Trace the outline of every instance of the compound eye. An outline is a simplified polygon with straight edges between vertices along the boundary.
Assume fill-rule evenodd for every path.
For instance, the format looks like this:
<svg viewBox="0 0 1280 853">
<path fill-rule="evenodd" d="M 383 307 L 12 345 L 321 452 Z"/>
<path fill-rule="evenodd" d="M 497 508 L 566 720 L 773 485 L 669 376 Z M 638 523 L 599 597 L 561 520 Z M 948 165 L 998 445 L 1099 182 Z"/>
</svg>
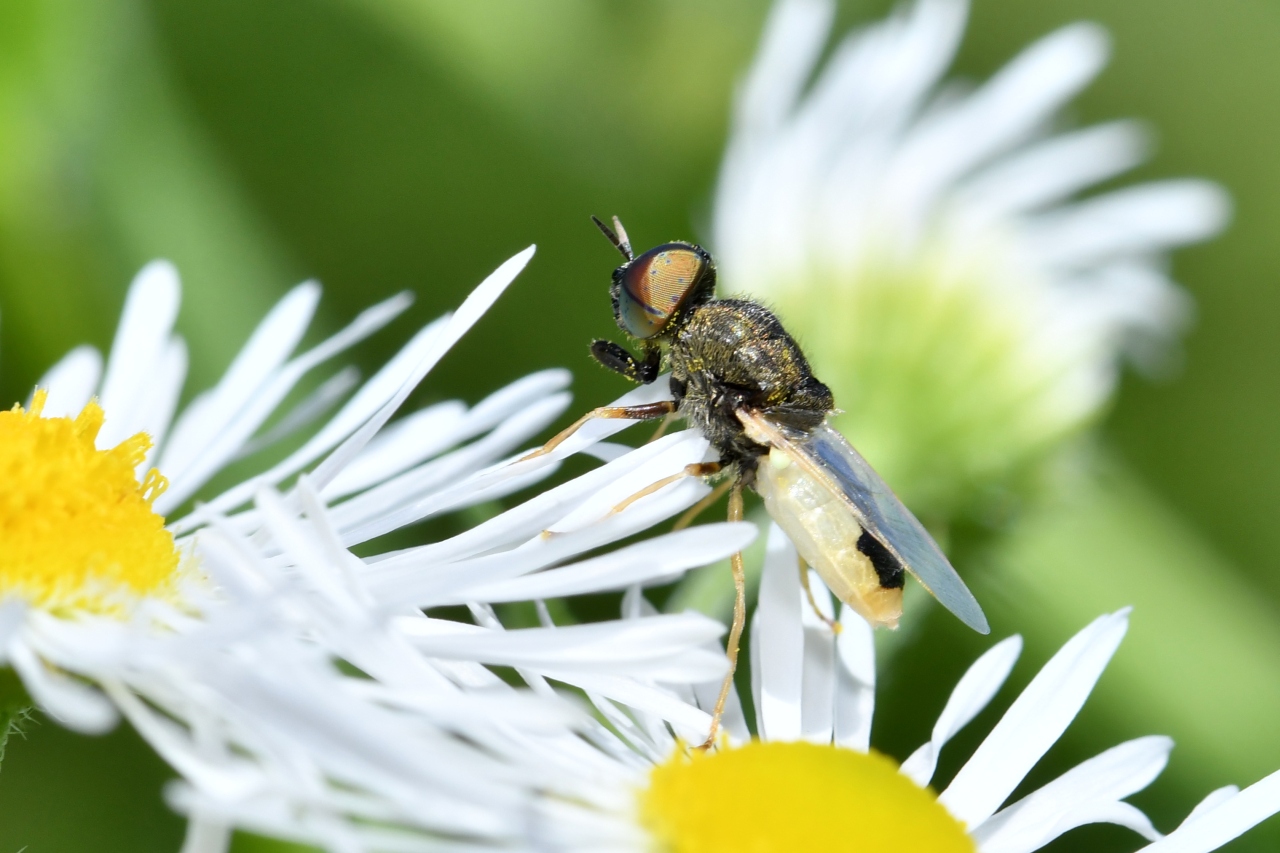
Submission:
<svg viewBox="0 0 1280 853">
<path fill-rule="evenodd" d="M 680 309 L 703 275 L 707 263 L 704 256 L 686 244 L 668 244 L 654 248 L 639 256 L 626 267 L 623 273 L 618 302 L 619 320 L 628 333 L 639 339 L 650 338 L 660 333 L 675 313 Z"/>
</svg>

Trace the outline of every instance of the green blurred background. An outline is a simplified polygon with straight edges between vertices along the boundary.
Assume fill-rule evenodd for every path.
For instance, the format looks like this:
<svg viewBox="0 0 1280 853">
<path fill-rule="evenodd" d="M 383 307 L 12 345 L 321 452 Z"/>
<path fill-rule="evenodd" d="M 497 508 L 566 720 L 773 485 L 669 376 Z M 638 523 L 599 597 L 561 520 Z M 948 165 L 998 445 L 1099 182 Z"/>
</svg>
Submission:
<svg viewBox="0 0 1280 853">
<path fill-rule="evenodd" d="M 267 307 L 293 282 L 315 276 L 326 286 L 318 335 L 373 301 L 406 287 L 419 295 L 411 315 L 355 355 L 367 370 L 387 356 L 415 326 L 456 304 L 489 270 L 531 241 L 540 249 L 529 270 L 432 377 L 426 396 L 475 398 L 546 365 L 571 366 L 580 408 L 621 394 L 625 384 L 588 363 L 586 343 L 615 333 L 605 288 L 616 257 L 586 216 L 622 214 L 637 245 L 704 235 L 734 82 L 751 56 L 767 7 L 761 0 L 691 2 L 336 0 L 8 0 L 0 5 L 0 399 L 22 400 L 43 370 L 76 342 L 107 348 L 130 275 L 156 255 L 176 260 L 186 283 L 180 326 L 192 349 L 191 390 L 212 383 Z M 1130 636 L 1079 721 L 1032 777 L 1041 781 L 1122 738 L 1163 731 L 1179 740 L 1169 772 L 1136 800 L 1167 831 L 1213 786 L 1251 782 L 1280 765 L 1280 524 L 1274 518 L 1280 486 L 1279 336 L 1280 166 L 1273 141 L 1280 133 L 1280 5 L 1260 0 L 1208 4 L 1187 0 L 977 0 L 957 71 L 985 77 L 1035 37 L 1081 17 L 1106 23 L 1116 39 L 1113 63 L 1073 107 L 1081 123 L 1136 115 L 1156 129 L 1157 154 L 1129 180 L 1197 174 L 1221 181 L 1235 197 L 1236 217 L 1225 237 L 1175 255 L 1175 275 L 1195 296 L 1199 313 L 1179 371 L 1162 383 L 1125 379 L 1089 476 L 1075 490 L 1028 510 L 1009 534 L 966 556 L 997 636 L 1022 630 L 1030 642 L 1013 680 L 1020 686 L 1066 637 L 1104 609 L 1137 604 Z M 89 740 L 37 717 L 10 746 L 0 779 L 0 851 L 176 851 L 182 823 L 159 802 L 166 771 L 129 730 Z M 922 739 L 956 677 L 987 643 L 930 614 L 885 675 L 875 742 L 901 758 Z M 1137 838 L 1113 827 L 1077 831 L 1050 850 L 1132 850 Z M 994 718 L 989 713 L 943 757 L 945 778 Z M 1280 820 L 1228 848 L 1235 851 L 1278 849 Z M 890 8 L 877 1 L 841 5 L 840 30 Z M 267 849 L 263 842 L 240 838 L 238 849 Z"/>
</svg>

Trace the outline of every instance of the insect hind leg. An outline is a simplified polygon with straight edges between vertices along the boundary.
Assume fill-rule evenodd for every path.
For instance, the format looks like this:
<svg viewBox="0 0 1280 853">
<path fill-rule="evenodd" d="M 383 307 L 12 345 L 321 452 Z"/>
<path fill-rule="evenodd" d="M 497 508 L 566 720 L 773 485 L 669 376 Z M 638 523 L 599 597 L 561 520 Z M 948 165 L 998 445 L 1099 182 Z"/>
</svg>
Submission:
<svg viewBox="0 0 1280 853">
<path fill-rule="evenodd" d="M 798 566 L 801 585 L 810 607 L 817 617 L 836 635 L 840 634 L 843 626 L 837 621 L 825 615 L 818 605 L 810 583 L 808 567 L 803 557 L 798 557 Z"/>
<path fill-rule="evenodd" d="M 740 642 L 746 618 L 746 584 L 742 551 L 737 551 L 730 560 L 735 588 L 734 616 L 726 646 L 726 654 L 729 666 L 712 713 L 712 721 L 707 740 L 698 747 L 703 750 L 709 749 L 716 741 L 728 696 L 733 684 L 740 647 Z M 744 515 L 742 491 L 744 485 L 739 481 L 734 481 L 730 491 L 728 515 L 729 522 L 741 521 Z"/>
<path fill-rule="evenodd" d="M 618 514 L 635 502 L 658 491 L 671 483 L 676 482 L 687 477 L 704 477 L 718 473 L 721 469 L 720 463 L 716 462 L 708 463 L 695 463 L 687 465 L 678 473 L 659 479 L 633 494 L 611 508 L 609 515 Z"/>
</svg>

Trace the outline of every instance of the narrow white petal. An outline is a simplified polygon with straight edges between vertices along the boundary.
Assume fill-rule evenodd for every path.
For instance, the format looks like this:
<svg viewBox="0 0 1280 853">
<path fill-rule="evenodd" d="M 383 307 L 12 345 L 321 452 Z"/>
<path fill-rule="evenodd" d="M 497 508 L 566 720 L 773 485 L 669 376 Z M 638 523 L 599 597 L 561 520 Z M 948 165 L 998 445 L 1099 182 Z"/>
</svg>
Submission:
<svg viewBox="0 0 1280 853">
<path fill-rule="evenodd" d="M 500 484 L 471 473 L 508 454 L 531 436 L 545 429 L 568 406 L 569 394 L 561 393 L 551 395 L 530 404 L 504 421 L 481 439 L 402 473 L 339 505 L 333 512 L 335 523 L 343 530 L 346 541 L 354 543 L 400 528 L 437 514 L 474 504 L 495 494 L 494 488 Z M 545 469 L 526 470 L 533 480 L 518 476 L 507 478 L 508 482 L 531 482 L 551 472 Z M 469 414 L 458 423 L 461 429 L 470 430 L 475 420 Z M 509 483 L 498 490 L 499 495 L 511 489 Z"/>
<path fill-rule="evenodd" d="M 672 435 L 670 443 L 663 438 L 662 451 L 656 455 L 644 466 L 620 475 L 570 513 L 547 528 L 549 532 L 556 534 L 570 533 L 587 528 L 617 514 L 615 508 L 627 502 L 623 513 L 638 510 L 659 499 L 667 492 L 688 487 L 690 482 L 698 482 L 697 478 L 684 478 L 644 497 L 636 499 L 636 495 L 646 491 L 656 483 L 668 477 L 680 475 L 688 465 L 703 462 L 711 452 L 709 445 L 696 431 L 689 430 Z"/>
<path fill-rule="evenodd" d="M 207 818 L 197 812 L 190 816 L 180 853 L 224 853 L 230 849 L 231 827 L 224 821 L 212 818 Z"/>
<path fill-rule="evenodd" d="M 1206 181 L 1184 179 L 1144 184 L 1112 192 L 1045 215 L 1029 223 L 1027 238 L 1044 262 L 1051 265 L 1078 266 L 1099 262 L 1120 255 L 1156 252 L 1212 236 L 1223 228 L 1230 214 L 1230 200 L 1221 187 Z"/>
<path fill-rule="evenodd" d="M 155 365 L 161 361 L 168 346 L 180 302 L 180 285 L 176 269 L 168 261 L 152 261 L 137 274 L 130 287 L 108 360 L 100 398 L 107 417 L 97 442 L 103 447 L 112 447 L 136 431 L 127 421 L 128 416 L 148 394 L 153 381 Z"/>
<path fill-rule="evenodd" d="M 957 199 L 957 206 L 973 207 L 987 216 L 1007 216 L 1022 213 L 1062 201 L 1074 194 L 1135 167 L 1144 160 L 1148 149 L 1147 135 L 1136 122 L 1118 121 L 1052 137 L 1000 161 L 973 179 L 961 190 Z"/>
<path fill-rule="evenodd" d="M 152 376 L 146 398 L 140 402 L 136 411 L 131 413 L 134 432 L 144 432 L 152 438 L 153 446 L 138 471 L 140 479 L 145 476 L 148 469 L 154 466 L 172 421 L 187 373 L 189 356 L 185 342 L 181 337 L 175 336 L 164 349 L 160 358 L 152 368 Z"/>
<path fill-rule="evenodd" d="M 836 643 L 840 664 L 837 668 L 836 702 L 834 728 L 834 741 L 839 746 L 864 752 L 869 748 L 874 709 L 876 677 L 874 635 L 871 625 L 847 605 L 841 605 L 841 633 Z"/>
<path fill-rule="evenodd" d="M 478 629 L 464 624 L 429 620 L 399 621 L 401 630 L 408 632 L 414 646 L 428 656 L 449 659 L 474 660 L 489 664 L 553 668 L 561 672 L 583 671 L 624 672 L 670 681 L 664 676 L 673 671 L 700 674 L 699 681 L 714 677 L 725 668 L 721 657 L 705 653 L 700 647 L 724 632 L 724 626 L 698 613 L 653 616 L 646 619 L 564 626 L 552 629 L 531 628 L 499 632 Z"/>
<path fill-rule="evenodd" d="M 1238 786 L 1228 785 L 1215 790 L 1201 800 L 1184 819 L 1184 824 L 1216 808 L 1238 794 L 1240 790 Z"/>
<path fill-rule="evenodd" d="M 928 785 L 932 778 L 941 748 L 961 729 L 986 707 L 1007 679 L 1022 649 L 1022 638 L 1016 635 L 1006 639 L 988 651 L 973 664 L 957 684 L 933 729 L 930 741 L 923 745 L 902 764 L 901 771 L 923 787 Z"/>
<path fill-rule="evenodd" d="M 740 92 L 736 112 L 739 132 L 751 133 L 771 130 L 785 120 L 793 108 L 822 49 L 835 11 L 834 4 L 828 0 L 785 0 L 774 5 L 765 24 L 763 39 Z"/>
<path fill-rule="evenodd" d="M 1113 822 L 1132 828 L 1154 841 L 1158 836 L 1142 813 L 1119 801 L 1147 787 L 1166 766 L 1173 743 L 1169 738 L 1154 736 L 1134 740 L 1115 747 L 1079 765 L 970 830 L 983 853 L 1027 853 L 1038 849 L 1069 829 L 1092 822 Z"/>
<path fill-rule="evenodd" d="M 45 373 L 37 383 L 36 387 L 46 389 L 48 394 L 44 410 L 44 417 L 75 416 L 93 396 L 99 382 L 103 367 L 102 356 L 95 348 L 85 345 L 73 349 Z"/>
<path fill-rule="evenodd" d="M 157 512 L 165 513 L 181 504 L 240 451 L 253 434 L 272 414 L 300 379 L 316 367 L 383 327 L 406 308 L 411 300 L 403 293 L 364 310 L 340 331 L 275 371 L 268 380 L 201 450 L 192 457 L 187 469 L 156 502 Z M 312 460 L 302 450 L 269 471 L 225 492 L 191 515 L 179 520 L 172 527 L 177 533 L 192 529 L 214 514 L 239 505 L 249 499 L 261 485 L 277 483 Z M 395 359 L 364 386 L 368 390 L 387 370 L 394 370 L 397 363 Z M 438 321 L 421 332 L 405 349 L 411 348 L 434 328 L 440 328 Z M 315 438 L 303 450 L 316 454 Z"/>
<path fill-rule="evenodd" d="M 245 441 L 231 458 L 231 462 L 246 458 L 296 433 L 321 420 L 353 392 L 360 384 L 360 371 L 352 365 L 341 369 L 322 383 L 266 430 Z"/>
<path fill-rule="evenodd" d="M 191 403 L 177 421 L 161 458 L 160 466 L 170 478 L 183 475 L 195 456 L 199 455 L 243 408 L 284 362 L 299 343 L 312 318 L 320 296 L 320 288 L 315 282 L 306 282 L 293 288 L 264 317 L 214 388 Z"/>
<path fill-rule="evenodd" d="M 86 734 L 101 734 L 111 729 L 117 721 L 117 713 L 101 694 L 81 682 L 62 673 L 53 671 L 40 660 L 24 642 L 10 642 L 7 654 L 9 661 L 36 705 L 67 727 Z"/>
<path fill-rule="evenodd" d="M 321 491 L 364 447 L 367 443 L 390 418 L 426 375 L 465 333 L 472 327 L 522 271 L 534 255 L 535 247 L 530 246 L 505 262 L 482 282 L 457 309 L 440 335 L 434 338 L 433 345 L 422 357 L 394 395 L 324 460 L 313 473 L 314 482 Z"/>
<path fill-rule="evenodd" d="M 940 796 L 939 801 L 959 820 L 970 826 L 977 826 L 993 814 L 1075 717 L 1119 645 L 1127 629 L 1128 608 L 1100 617 L 1072 638 L 1040 671 Z"/>
<path fill-rule="evenodd" d="M 1095 76 L 1105 62 L 1107 47 L 1106 32 L 1094 25 L 1076 24 L 1065 27 L 1030 46 L 972 95 L 945 108 L 920 123 L 895 157 L 896 165 L 885 190 L 886 202 L 899 210 L 898 216 L 910 234 L 918 235 L 936 200 L 968 172 L 1022 142 Z"/>
<path fill-rule="evenodd" d="M 616 676 L 600 671 L 578 670 L 560 670 L 548 668 L 543 671 L 547 677 L 605 696 L 614 701 L 645 713 L 652 714 L 677 726 L 681 732 L 697 733 L 688 740 L 704 739 L 711 723 L 710 714 L 680 699 L 669 690 L 632 678 Z M 724 675 L 725 658 L 720 652 L 717 656 L 719 661 L 719 675 Z"/>
<path fill-rule="evenodd" d="M 1068 813 L 1062 819 L 1047 836 L 1046 843 L 1077 827 L 1092 824 L 1106 823 L 1128 828 L 1150 842 L 1158 840 L 1163 837 L 1143 811 L 1124 801 L 1111 802 L 1094 802 L 1080 807 Z"/>
<path fill-rule="evenodd" d="M 523 503 L 448 540 L 425 546 L 408 553 L 402 561 L 433 565 L 450 562 L 491 551 L 511 547 L 544 530 L 571 511 L 578 504 L 624 474 L 650 462 L 666 451 L 669 444 L 678 441 L 706 441 L 693 430 L 676 433 L 679 438 L 669 436 L 628 452 L 623 456 L 570 481 L 543 492 Z M 480 472 L 470 483 L 478 492 L 490 484 L 518 478 L 522 471 L 536 473 L 544 467 L 517 462 Z M 393 561 L 386 561 L 391 565 L 379 565 L 379 571 L 394 567 Z"/>
<path fill-rule="evenodd" d="M 625 589 L 635 584 L 669 581 L 689 569 L 710 564 L 746 547 L 756 536 L 755 526 L 747 523 L 722 523 L 704 525 L 644 541 L 593 559 L 514 579 L 466 587 L 456 593 L 457 603 L 472 601 L 497 602 L 539 599 Z"/>
<path fill-rule="evenodd" d="M 23 627 L 28 610 L 28 606 L 21 598 L 13 597 L 0 603 L 0 661 L 7 660 L 9 646 L 19 635 Z"/>
<path fill-rule="evenodd" d="M 1280 811 L 1280 770 L 1212 807 L 1189 819 L 1163 839 L 1141 849 L 1140 853 L 1207 853 L 1220 847 Z"/>
<path fill-rule="evenodd" d="M 761 739 L 785 741 L 799 740 L 802 729 L 801 704 L 802 688 L 802 669 L 796 664 L 803 658 L 804 634 L 799 606 L 802 593 L 799 581 L 797 552 L 786 536 L 775 523 L 770 529 L 753 630 L 752 671 L 759 674 L 759 695 L 757 703 L 758 728 Z"/>
<path fill-rule="evenodd" d="M 326 496 L 335 497 L 350 494 L 391 478 L 451 446 L 478 435 L 567 386 L 570 376 L 566 370 L 547 370 L 527 376 L 489 396 L 469 411 L 456 401 L 438 404 L 389 424 L 341 474 L 325 490 Z"/>
<path fill-rule="evenodd" d="M 800 613 L 804 636 L 804 647 L 801 661 L 802 677 L 801 712 L 801 738 L 814 743 L 827 744 L 832 742 L 834 721 L 836 678 L 836 637 L 830 627 L 819 618 L 805 596 L 801 593 Z M 830 592 L 816 572 L 808 569 L 810 589 L 823 616 L 834 620 Z"/>
</svg>

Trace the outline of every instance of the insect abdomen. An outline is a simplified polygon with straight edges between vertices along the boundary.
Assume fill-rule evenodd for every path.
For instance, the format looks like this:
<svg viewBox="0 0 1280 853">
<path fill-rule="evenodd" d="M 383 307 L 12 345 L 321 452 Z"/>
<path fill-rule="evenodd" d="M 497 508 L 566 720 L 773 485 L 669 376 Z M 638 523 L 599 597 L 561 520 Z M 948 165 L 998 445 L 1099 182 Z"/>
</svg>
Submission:
<svg viewBox="0 0 1280 853">
<path fill-rule="evenodd" d="M 810 475 L 784 453 L 775 449 L 761 461 L 756 473 L 756 486 L 770 515 L 787 534 L 806 563 L 815 569 L 834 594 L 875 626 L 895 628 L 901 615 L 903 577 L 902 568 L 879 542 L 866 533 L 846 504 L 821 481 Z M 872 540 L 863 548 L 863 538 Z"/>
</svg>

